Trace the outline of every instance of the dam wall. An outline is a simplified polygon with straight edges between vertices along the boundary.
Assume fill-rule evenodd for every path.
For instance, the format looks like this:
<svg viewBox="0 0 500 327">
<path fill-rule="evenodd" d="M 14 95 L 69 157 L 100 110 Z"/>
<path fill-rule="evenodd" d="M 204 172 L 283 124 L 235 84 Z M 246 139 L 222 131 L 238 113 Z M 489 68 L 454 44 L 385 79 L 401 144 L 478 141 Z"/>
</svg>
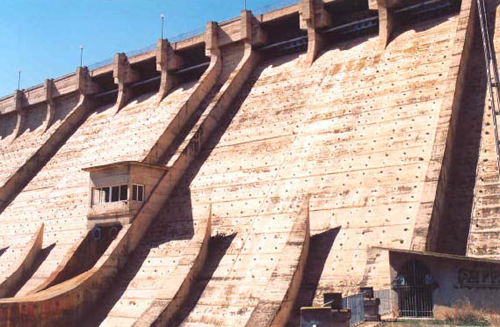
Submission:
<svg viewBox="0 0 500 327">
<path fill-rule="evenodd" d="M 47 295 L 85 277 L 85 272 L 62 283 L 55 277 L 78 257 L 76 246 L 92 232 L 86 214 L 92 203 L 87 168 L 123 162 L 137 162 L 157 165 L 166 170 L 128 227 L 140 235 L 128 243 L 95 303 L 65 304 L 77 313 L 92 312 L 82 324 L 88 326 L 141 326 L 145 324 L 195 326 L 283 326 L 288 321 L 296 324 L 297 306 L 321 305 L 324 293 L 341 292 L 344 296 L 357 293 L 360 287 L 391 289 L 390 257 L 376 253 L 375 248 L 454 254 L 499 259 L 496 236 L 498 178 L 488 105 L 482 74 L 484 70 L 474 0 L 439 0 L 437 6 L 417 1 L 405 3 L 386 1 L 304 1 L 254 17 L 248 10 L 229 22 L 209 23 L 205 33 L 171 44 L 161 39 L 156 50 L 129 57 L 118 54 L 113 65 L 105 65 L 90 72 L 91 81 L 99 90 L 86 97 L 89 114 L 0 214 L 0 248 L 16 249 L 0 256 L 2 277 L 23 253 L 22 247 L 44 223 L 43 242 L 40 257 L 15 296 L 0 302 L 0 318 L 9 316 L 14 308 L 47 296 L 47 309 L 56 301 Z M 9 98 L 0 99 L 0 146 L 7 159 L 32 136 L 35 148 L 45 141 L 36 133 L 50 133 L 57 123 L 41 132 L 45 100 L 32 100 L 21 133 L 14 139 L 16 113 Z M 56 100 L 56 117 L 63 116 L 79 103 L 62 92 Z M 0 176 L 14 172 L 21 163 L 14 161 L 1 167 Z M 143 227 L 133 223 L 140 215 L 153 217 Z M 20 317 L 38 317 L 36 312 L 15 312 Z M 489 13 L 496 18 L 496 4 L 490 4 Z M 10 317 L 4 326 L 16 325 Z M 125 246 L 116 240 L 112 246 Z"/>
</svg>

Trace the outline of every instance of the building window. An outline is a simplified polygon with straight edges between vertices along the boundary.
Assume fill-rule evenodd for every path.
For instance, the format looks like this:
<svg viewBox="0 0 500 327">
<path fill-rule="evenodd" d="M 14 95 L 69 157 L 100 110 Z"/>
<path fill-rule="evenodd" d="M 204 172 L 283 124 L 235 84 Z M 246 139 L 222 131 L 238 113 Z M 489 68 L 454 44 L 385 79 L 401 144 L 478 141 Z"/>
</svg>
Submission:
<svg viewBox="0 0 500 327">
<path fill-rule="evenodd" d="M 142 185 L 135 185 L 134 183 L 132 190 L 132 200 L 139 201 L 141 201 L 142 202 L 144 198 L 144 186 Z"/>
<path fill-rule="evenodd" d="M 128 199 L 127 185 L 120 185 L 116 186 L 97 188 L 93 189 L 93 204 L 99 204 L 112 202 L 125 201 Z"/>
</svg>

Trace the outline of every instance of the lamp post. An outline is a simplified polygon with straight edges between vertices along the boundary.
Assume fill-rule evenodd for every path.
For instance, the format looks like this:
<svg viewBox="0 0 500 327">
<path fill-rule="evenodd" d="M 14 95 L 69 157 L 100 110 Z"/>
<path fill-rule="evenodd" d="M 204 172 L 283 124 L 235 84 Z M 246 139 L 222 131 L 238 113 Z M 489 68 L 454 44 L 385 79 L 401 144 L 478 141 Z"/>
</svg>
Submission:
<svg viewBox="0 0 500 327">
<path fill-rule="evenodd" d="M 165 15 L 163 13 L 160 15 L 161 19 L 161 39 L 163 39 L 164 25 L 164 21 Z"/>
<path fill-rule="evenodd" d="M 79 46 L 80 50 L 80 67 L 83 67 L 83 54 L 84 46 L 82 45 Z"/>
<path fill-rule="evenodd" d="M 247 0 L 244 0 L 244 8 L 246 12 L 247 9 Z"/>
<path fill-rule="evenodd" d="M 17 90 L 20 90 L 21 72 L 20 68 L 18 71 L 18 81 Z"/>
</svg>

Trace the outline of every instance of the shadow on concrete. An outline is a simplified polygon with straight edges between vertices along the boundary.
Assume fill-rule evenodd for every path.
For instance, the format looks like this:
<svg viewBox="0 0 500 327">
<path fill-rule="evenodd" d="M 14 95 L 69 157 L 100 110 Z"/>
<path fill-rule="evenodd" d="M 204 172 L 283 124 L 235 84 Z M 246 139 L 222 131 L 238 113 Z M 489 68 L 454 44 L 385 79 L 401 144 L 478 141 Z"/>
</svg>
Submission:
<svg viewBox="0 0 500 327">
<path fill-rule="evenodd" d="M 192 290 L 189 295 L 187 300 L 179 309 L 177 313 L 167 325 L 170 327 L 174 327 L 178 326 L 186 319 L 189 314 L 195 307 L 198 301 L 210 280 L 212 280 L 215 271 L 237 234 L 235 233 L 230 235 L 217 235 L 211 238 L 209 242 L 208 255 L 205 264 L 199 277 L 195 282 Z"/>
<path fill-rule="evenodd" d="M 438 10 L 429 12 L 423 15 L 421 14 L 408 16 L 405 14 L 395 14 L 395 21 L 396 27 L 389 40 L 389 43 L 400 35 L 408 31 L 412 30 L 416 32 L 422 32 L 434 27 L 445 22 L 451 18 L 458 15 L 460 11 L 461 1 L 452 1 L 451 7 L 446 7 Z"/>
<path fill-rule="evenodd" d="M 55 248 L 56 244 L 57 243 L 53 243 L 39 252 L 32 266 L 7 296 L 8 297 L 12 297 L 16 295 L 19 291 L 31 278 L 45 260 L 49 255 L 51 251 Z"/>
<path fill-rule="evenodd" d="M 302 52 L 298 51 L 300 52 L 296 52 L 289 54 L 282 55 L 274 57 L 271 57 L 263 62 L 260 66 L 260 71 L 261 73 L 263 69 L 270 67 L 278 67 L 291 61 L 296 60 L 299 56 L 304 54 L 306 52 Z"/>
<path fill-rule="evenodd" d="M 81 326 L 99 326 L 106 318 L 116 304 L 124 294 L 128 287 L 142 267 L 145 261 L 149 256 L 151 252 L 157 249 L 163 244 L 177 240 L 191 239 L 194 233 L 193 228 L 193 221 L 191 200 L 191 195 L 189 189 L 183 189 L 180 195 L 169 198 L 159 216 L 153 221 L 145 235 L 136 248 L 130 255 L 124 268 L 119 272 L 111 286 L 96 303 L 89 318 L 82 323 Z M 177 205 L 181 201 L 183 205 L 180 209 Z"/>
<path fill-rule="evenodd" d="M 207 95 L 200 105 L 198 109 L 194 112 L 189 120 L 181 130 L 175 137 L 171 144 L 165 152 L 163 156 L 159 160 L 159 165 L 166 165 L 172 156 L 176 153 L 183 142 L 189 134 L 199 119 L 202 114 L 207 108 L 222 87 L 222 83 L 217 83 Z"/>
<path fill-rule="evenodd" d="M 0 257 L 8 250 L 9 246 L 6 247 L 1 249 L 0 250 Z"/>
<path fill-rule="evenodd" d="M 379 33 L 378 23 L 376 28 L 368 29 L 362 34 L 354 34 L 351 39 L 344 36 L 339 36 L 335 34 L 322 34 L 325 41 L 324 49 L 318 54 L 318 59 L 325 53 L 332 50 L 348 51 L 357 46 L 373 38 L 378 37 Z M 458 13 L 453 11 L 436 17 L 427 17 L 425 21 L 403 21 L 402 24 L 396 27 L 389 40 L 389 44 L 391 42 L 404 33 L 410 30 L 414 30 L 416 32 L 422 32 L 432 28 L 446 21 Z"/>
<path fill-rule="evenodd" d="M 287 326 L 298 326 L 300 319 L 300 308 L 306 306 L 311 306 L 313 302 L 328 256 L 329 255 L 334 242 L 340 230 L 340 227 L 331 229 L 311 237 L 308 259 L 306 264 L 303 278 L 296 303 L 293 311 L 291 319 Z"/>
<path fill-rule="evenodd" d="M 14 111 L 10 113 L 4 114 L 1 116 L 0 123 L 0 140 L 3 142 L 7 141 L 5 139 L 14 132 L 17 120 L 17 115 Z"/>
<path fill-rule="evenodd" d="M 437 252 L 460 255 L 465 255 L 472 214 L 477 165 L 479 159 L 482 128 L 487 86 L 486 72 L 481 33 L 477 24 L 474 36 L 466 73 L 464 79 L 463 92 L 461 98 L 456 100 L 461 106 L 456 106 L 459 110 L 451 114 L 457 116 L 452 118 L 452 123 L 455 127 L 455 134 L 453 135 L 450 165 L 445 193 L 444 210 L 438 228 L 438 237 Z M 490 15 L 491 26 L 495 26 L 495 15 Z M 487 125 L 492 123 L 487 121 Z"/>
</svg>

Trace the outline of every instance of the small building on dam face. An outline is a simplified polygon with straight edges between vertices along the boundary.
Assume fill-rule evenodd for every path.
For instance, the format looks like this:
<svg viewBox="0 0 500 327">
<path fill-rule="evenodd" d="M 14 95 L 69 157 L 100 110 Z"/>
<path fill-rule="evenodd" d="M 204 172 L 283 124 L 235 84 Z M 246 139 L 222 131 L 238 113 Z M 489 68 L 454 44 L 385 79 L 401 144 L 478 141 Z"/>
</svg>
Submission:
<svg viewBox="0 0 500 327">
<path fill-rule="evenodd" d="M 145 164 L 140 162 L 127 161 L 85 168 L 83 170 L 89 173 L 89 208 L 87 216 L 88 222 L 88 228 L 91 229 L 95 226 L 124 225 L 132 223 L 133 219 L 160 179 L 166 173 L 168 169 L 164 167 Z"/>
<path fill-rule="evenodd" d="M 488 260 L 447 254 L 393 249 L 380 249 L 389 252 L 390 273 L 392 282 L 392 289 L 395 294 L 393 307 L 400 317 L 419 318 L 442 316 L 443 310 L 454 307 L 469 307 L 480 308 L 487 311 L 496 311 L 499 307 L 498 299 L 500 298 L 500 262 L 496 260 Z"/>
</svg>

